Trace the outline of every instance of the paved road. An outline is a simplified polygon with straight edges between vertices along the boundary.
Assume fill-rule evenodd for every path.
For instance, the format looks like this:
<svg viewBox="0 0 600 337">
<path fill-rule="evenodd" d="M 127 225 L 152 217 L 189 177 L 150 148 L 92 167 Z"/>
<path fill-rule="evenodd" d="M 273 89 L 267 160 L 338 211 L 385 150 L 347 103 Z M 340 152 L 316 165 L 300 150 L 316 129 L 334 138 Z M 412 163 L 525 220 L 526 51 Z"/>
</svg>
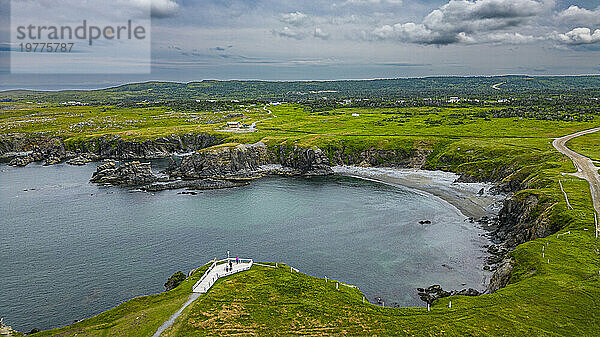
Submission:
<svg viewBox="0 0 600 337">
<path fill-rule="evenodd" d="M 600 131 L 600 127 L 583 131 L 558 138 L 553 141 L 553 145 L 557 150 L 570 158 L 573 162 L 578 171 L 572 175 L 589 181 L 593 201 L 593 205 L 597 215 L 600 215 L 600 176 L 598 173 L 598 167 L 596 167 L 591 159 L 580 154 L 568 148 L 566 144 L 569 140 L 583 135 Z M 598 224 L 596 224 L 596 231 L 599 232 L 600 228 Z"/>
</svg>

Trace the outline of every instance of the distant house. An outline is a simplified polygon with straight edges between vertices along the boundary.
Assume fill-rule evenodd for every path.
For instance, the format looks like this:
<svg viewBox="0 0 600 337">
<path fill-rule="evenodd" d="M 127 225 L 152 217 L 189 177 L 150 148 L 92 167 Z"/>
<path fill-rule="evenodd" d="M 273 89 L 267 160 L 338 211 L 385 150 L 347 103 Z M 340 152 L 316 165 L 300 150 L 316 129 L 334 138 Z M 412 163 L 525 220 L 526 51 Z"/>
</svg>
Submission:
<svg viewBox="0 0 600 337">
<path fill-rule="evenodd" d="M 448 99 L 448 103 L 458 103 L 460 102 L 460 98 L 458 97 L 451 97 Z"/>
<path fill-rule="evenodd" d="M 240 127 L 241 123 L 236 121 L 237 122 L 227 122 L 227 127 Z"/>
<path fill-rule="evenodd" d="M 361 116 L 357 113 L 352 113 L 352 117 L 358 117 Z"/>
</svg>

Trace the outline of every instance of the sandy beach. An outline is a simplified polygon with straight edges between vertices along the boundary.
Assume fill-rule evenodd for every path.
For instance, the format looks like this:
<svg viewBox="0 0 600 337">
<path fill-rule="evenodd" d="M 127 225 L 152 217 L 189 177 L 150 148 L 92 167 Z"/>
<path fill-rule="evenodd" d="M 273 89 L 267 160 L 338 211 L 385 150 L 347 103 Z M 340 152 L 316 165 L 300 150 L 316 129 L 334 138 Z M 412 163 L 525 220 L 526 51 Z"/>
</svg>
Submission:
<svg viewBox="0 0 600 337">
<path fill-rule="evenodd" d="M 459 183 L 455 181 L 459 178 L 459 175 L 449 172 L 414 169 L 380 168 L 370 168 L 351 166 L 336 166 L 332 168 L 336 174 L 381 182 L 385 184 L 408 187 L 438 197 L 451 204 L 461 211 L 466 217 L 480 218 L 484 216 L 496 215 L 501 206 L 501 202 L 506 196 L 499 194 L 490 194 L 490 188 L 494 185 L 490 183 Z M 483 194 L 479 193 L 483 188 Z"/>
</svg>

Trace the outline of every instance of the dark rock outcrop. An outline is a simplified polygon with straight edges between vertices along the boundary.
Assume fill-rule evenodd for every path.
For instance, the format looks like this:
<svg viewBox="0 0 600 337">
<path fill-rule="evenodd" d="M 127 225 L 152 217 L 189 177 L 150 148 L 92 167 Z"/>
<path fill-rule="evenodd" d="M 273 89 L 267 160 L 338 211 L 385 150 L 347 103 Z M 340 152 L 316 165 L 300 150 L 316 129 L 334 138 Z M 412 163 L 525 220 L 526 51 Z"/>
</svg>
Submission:
<svg viewBox="0 0 600 337">
<path fill-rule="evenodd" d="M 513 268 L 511 259 L 505 259 L 498 267 L 492 275 L 489 285 L 485 292 L 486 293 L 493 293 L 509 284 L 512 273 Z"/>
<path fill-rule="evenodd" d="M 66 163 L 71 165 L 75 165 L 80 166 L 85 165 L 88 163 L 100 160 L 100 159 L 97 155 L 88 153 L 83 153 L 76 157 L 68 160 Z"/>
<path fill-rule="evenodd" d="M 312 176 L 333 174 L 327 158 L 319 148 L 303 148 L 295 147 L 291 149 L 280 147 L 269 149 L 262 141 L 254 144 L 242 144 L 231 147 L 220 147 L 198 152 L 182 158 L 178 165 L 174 160 L 170 161 L 167 173 L 173 177 L 177 177 L 185 179 L 220 178 L 254 178 L 266 173 L 272 174 Z M 263 166 L 272 164 L 282 165 L 280 168 L 263 169 Z"/>
<path fill-rule="evenodd" d="M 482 294 L 478 291 L 472 288 L 464 289 L 459 291 L 455 290 L 451 291 L 444 291 L 440 285 L 433 285 L 426 288 L 417 288 L 418 294 L 421 300 L 431 305 L 437 300 L 441 298 L 457 295 L 466 296 L 478 296 Z"/>
<path fill-rule="evenodd" d="M 424 168 L 428 155 L 433 151 L 425 149 L 391 149 L 387 150 L 372 148 L 363 150 L 358 152 L 352 147 L 330 147 L 322 149 L 327 153 L 331 165 L 354 165 L 366 167 L 375 167 L 380 166 L 410 168 Z"/>
<path fill-rule="evenodd" d="M 117 136 L 105 136 L 66 145 L 61 137 L 39 136 L 34 137 L 18 134 L 0 136 L 0 158 L 13 160 L 12 165 L 24 166 L 35 161 L 45 161 L 45 165 L 50 165 L 85 154 L 94 160 L 105 159 L 151 159 L 167 157 L 175 153 L 194 151 L 219 144 L 222 140 L 214 135 L 196 134 L 174 135 L 166 137 L 160 137 L 153 140 L 140 141 L 134 140 L 124 140 Z M 80 160 L 76 162 L 84 162 Z"/>
<path fill-rule="evenodd" d="M 124 140 L 116 136 L 106 136 L 75 144 L 72 145 L 72 150 L 77 153 L 90 153 L 104 159 L 152 159 L 168 157 L 175 153 L 188 152 L 194 151 L 216 145 L 221 143 L 221 139 L 215 136 L 203 134 L 186 134 L 184 135 L 173 135 L 140 142 L 135 140 Z"/>
<path fill-rule="evenodd" d="M 185 188 L 189 190 L 205 190 L 216 189 L 229 188 L 243 186 L 248 184 L 248 182 L 236 182 L 225 180 L 221 180 L 209 178 L 204 179 L 190 180 L 180 180 L 164 182 L 161 182 L 146 186 L 145 186 L 140 189 L 150 192 L 154 192 L 173 189 L 178 189 Z"/>
<path fill-rule="evenodd" d="M 271 163 L 278 164 L 291 169 L 285 174 L 312 176 L 320 176 L 333 174 L 333 170 L 331 169 L 329 159 L 321 149 L 315 147 L 313 148 L 303 148 L 295 146 L 290 149 L 284 146 L 277 146 L 271 150 Z"/>
<path fill-rule="evenodd" d="M 178 271 L 170 277 L 164 285 L 166 290 L 164 291 L 168 291 L 174 289 L 178 286 L 187 278 L 185 274 L 181 271 Z"/>
<path fill-rule="evenodd" d="M 33 157 L 34 156 L 28 155 L 26 156 L 22 156 L 14 157 L 9 163 L 9 165 L 17 167 L 23 167 L 35 161 Z"/>
<path fill-rule="evenodd" d="M 440 298 L 447 297 L 451 295 L 451 293 L 447 291 L 444 291 L 440 285 L 433 285 L 426 288 L 417 288 L 418 294 L 421 300 L 431 305 L 436 300 Z"/>
<path fill-rule="evenodd" d="M 9 165 L 16 166 L 25 166 L 32 162 L 45 161 L 44 165 L 52 165 L 60 162 L 72 155 L 65 148 L 64 143 L 59 137 L 27 137 L 18 135 L 9 137 L 5 136 L 0 137 L 0 157 L 6 159 L 10 160 Z"/>
<path fill-rule="evenodd" d="M 107 184 L 125 186 L 138 186 L 152 183 L 157 181 L 158 178 L 152 171 L 150 163 L 141 163 L 137 161 L 125 163 L 118 166 L 113 162 L 109 162 L 98 167 L 90 180 L 92 182 L 102 184 Z"/>
<path fill-rule="evenodd" d="M 174 177 L 180 177 L 186 179 L 198 179 L 212 177 L 230 177 L 234 176 L 247 177 L 256 175 L 262 165 L 268 164 L 267 147 L 264 143 L 260 143 L 253 144 L 241 144 L 234 147 L 225 147 L 212 149 L 199 152 L 183 157 L 179 165 L 174 165 L 170 164 L 167 173 Z"/>
<path fill-rule="evenodd" d="M 553 234 L 559 229 L 559 225 L 552 222 L 546 215 L 552 206 L 540 201 L 537 195 L 524 193 L 515 195 L 506 199 L 498 215 L 497 229 L 492 234 L 492 239 L 497 242 L 503 242 L 507 248 L 511 249 L 522 243 Z"/>
</svg>

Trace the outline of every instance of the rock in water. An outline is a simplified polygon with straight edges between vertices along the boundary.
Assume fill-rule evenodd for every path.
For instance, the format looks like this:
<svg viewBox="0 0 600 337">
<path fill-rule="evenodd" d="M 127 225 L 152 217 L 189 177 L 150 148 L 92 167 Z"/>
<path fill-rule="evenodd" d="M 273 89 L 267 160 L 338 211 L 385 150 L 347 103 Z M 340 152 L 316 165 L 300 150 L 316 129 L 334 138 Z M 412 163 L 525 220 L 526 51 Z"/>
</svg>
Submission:
<svg viewBox="0 0 600 337">
<path fill-rule="evenodd" d="M 454 290 L 450 292 L 443 290 L 440 285 L 433 285 L 424 289 L 422 288 L 417 288 L 418 294 L 420 299 L 431 305 L 438 299 L 450 296 L 458 295 L 465 296 L 478 296 L 482 294 L 478 291 L 472 288 L 464 289 L 458 291 Z"/>
<path fill-rule="evenodd" d="M 99 160 L 99 157 L 93 154 L 89 153 L 85 153 L 78 156 L 67 161 L 67 164 L 80 166 L 85 165 L 90 162 L 96 161 Z"/>
<path fill-rule="evenodd" d="M 135 186 L 149 184 L 155 182 L 159 179 L 152 171 L 150 163 L 141 163 L 137 160 L 132 162 L 124 163 L 118 166 L 113 162 L 109 162 L 98 167 L 90 180 L 92 183 L 107 184 L 125 186 Z"/>
<path fill-rule="evenodd" d="M 24 157 L 17 157 L 11 160 L 9 163 L 10 166 L 21 167 L 23 167 L 34 161 L 34 160 L 31 156 L 28 156 Z"/>
<path fill-rule="evenodd" d="M 59 163 L 61 162 L 61 158 L 56 156 L 48 156 L 45 161 L 44 166 L 54 165 Z"/>
<path fill-rule="evenodd" d="M 248 184 L 248 181 L 234 182 L 226 180 L 221 180 L 209 178 L 204 179 L 188 180 L 179 180 L 164 182 L 159 182 L 145 186 L 141 187 L 142 190 L 149 192 L 154 192 L 168 190 L 173 189 L 177 189 L 186 188 L 190 190 L 204 190 L 219 189 L 237 187 L 243 186 Z"/>
</svg>

